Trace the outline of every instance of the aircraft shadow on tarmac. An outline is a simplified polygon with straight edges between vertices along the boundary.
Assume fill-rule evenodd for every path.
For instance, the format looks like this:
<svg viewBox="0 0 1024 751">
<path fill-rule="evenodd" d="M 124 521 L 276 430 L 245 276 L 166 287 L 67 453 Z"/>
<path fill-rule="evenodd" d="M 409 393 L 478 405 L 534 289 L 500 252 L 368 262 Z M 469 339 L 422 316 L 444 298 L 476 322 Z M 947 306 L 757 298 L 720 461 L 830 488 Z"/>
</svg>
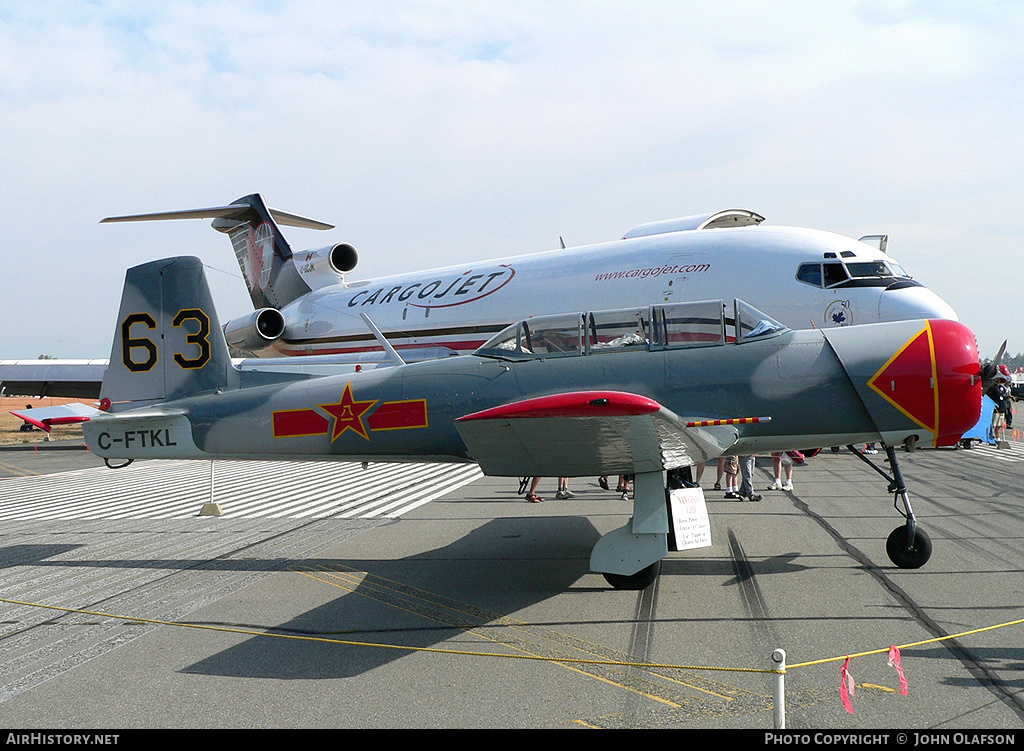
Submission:
<svg viewBox="0 0 1024 751">
<path fill-rule="evenodd" d="M 0 548 L 0 567 L 24 565 L 67 568 L 159 569 L 187 571 L 231 571 L 281 572 L 301 578 L 303 585 L 319 579 L 326 592 L 343 594 L 284 623 L 269 624 L 256 614 L 247 622 L 187 622 L 219 627 L 271 631 L 278 634 L 429 649 L 473 628 L 483 635 L 461 640 L 468 651 L 491 651 L 499 647 L 485 638 L 496 622 L 570 589 L 588 573 L 590 553 L 600 534 L 587 517 L 565 516 L 495 518 L 448 545 L 410 557 L 391 560 L 313 559 L 193 559 L 47 560 L 86 545 L 17 545 Z M 258 636 L 191 665 L 181 672 L 224 676 L 287 679 L 317 679 L 353 677 L 407 655 L 412 651 Z M 662 577 L 708 575 L 725 579 L 722 586 L 740 586 L 753 576 L 788 573 L 806 568 L 793 561 L 797 553 L 751 562 L 733 552 L 732 559 L 699 557 L 699 549 L 686 558 L 666 558 L 662 568 Z M 638 596 L 634 593 L 616 592 L 595 576 L 595 587 L 611 597 Z"/>
<path fill-rule="evenodd" d="M 963 661 L 977 664 L 979 668 L 985 671 L 984 680 L 992 685 L 1009 690 L 1019 690 L 1024 688 L 1024 647 L 982 647 L 957 645 L 953 647 L 954 651 L 964 651 Z M 932 647 L 916 647 L 903 650 L 903 659 L 905 663 L 910 659 L 934 659 L 948 661 L 950 656 L 950 648 L 940 645 Z M 977 687 L 979 680 L 979 675 L 949 675 L 943 679 L 943 685 L 968 688 Z M 1016 672 L 1020 677 L 1009 679 L 1002 677 L 1011 671 Z"/>
<path fill-rule="evenodd" d="M 600 535 L 587 518 L 546 516 L 533 519 L 517 517 L 492 520 L 449 545 L 408 558 L 391 560 L 297 560 L 292 568 L 322 581 L 326 592 L 340 585 L 350 591 L 273 628 L 276 633 L 349 641 L 401 645 L 414 648 L 432 648 L 471 629 L 486 630 L 491 623 L 565 591 L 589 572 L 590 551 Z M 185 668 L 181 672 L 210 675 L 286 679 L 325 679 L 357 676 L 409 654 L 413 651 L 275 638 L 255 637 Z M 501 648 L 483 638 L 462 639 L 461 647 L 470 651 L 490 651 Z M 211 624 L 243 628 L 246 624 Z"/>
<path fill-rule="evenodd" d="M 496 519 L 450 545 L 410 559 L 391 561 L 330 561 L 308 562 L 310 570 L 322 564 L 319 576 L 333 571 L 370 573 L 353 591 L 274 629 L 279 632 L 423 648 L 435 647 L 473 628 L 486 636 L 495 621 L 570 589 L 581 578 L 589 574 L 589 555 L 600 534 L 585 517 L 549 517 L 534 519 Z M 287 679 L 343 678 L 359 675 L 410 653 L 402 650 L 273 639 L 257 637 L 190 666 L 181 672 L 227 676 Z M 665 559 L 661 576 L 707 574 L 732 577 L 722 586 L 738 585 L 754 574 L 782 574 L 805 568 L 792 562 L 793 553 L 753 563 L 722 560 Z M 445 647 L 490 652 L 504 648 L 476 636 Z M 600 579 L 594 579 L 608 595 L 637 597 L 637 593 L 615 592 Z"/>
<path fill-rule="evenodd" d="M 795 552 L 774 556 L 758 561 L 750 561 L 744 557 L 736 557 L 734 552 L 734 557 L 730 559 L 667 558 L 663 560 L 661 576 L 710 576 L 718 578 L 731 577 L 723 580 L 722 587 L 736 586 L 752 579 L 756 576 L 786 574 L 805 570 L 809 567 L 795 562 L 800 554 Z"/>
<path fill-rule="evenodd" d="M 0 568 L 9 568 L 17 566 L 38 565 L 44 565 L 49 558 L 64 554 L 87 546 L 79 544 L 28 544 L 24 545 L 13 545 L 0 548 Z"/>
</svg>

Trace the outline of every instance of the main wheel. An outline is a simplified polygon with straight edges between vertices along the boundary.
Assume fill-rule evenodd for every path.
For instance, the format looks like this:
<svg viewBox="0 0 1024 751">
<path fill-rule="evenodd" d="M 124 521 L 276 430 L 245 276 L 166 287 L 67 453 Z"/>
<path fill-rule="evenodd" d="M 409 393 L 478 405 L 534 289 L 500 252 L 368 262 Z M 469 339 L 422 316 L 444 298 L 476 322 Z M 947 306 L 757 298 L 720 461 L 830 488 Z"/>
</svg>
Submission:
<svg viewBox="0 0 1024 751">
<path fill-rule="evenodd" d="M 660 560 L 652 564 L 631 575 L 624 575 L 609 573 L 604 573 L 603 575 L 608 583 L 615 589 L 628 590 L 641 590 L 645 589 L 655 581 L 660 573 L 661 565 Z"/>
<path fill-rule="evenodd" d="M 908 548 L 908 531 L 906 526 L 899 526 L 889 535 L 886 546 L 887 553 L 891 561 L 900 568 L 909 569 L 921 568 L 929 559 L 932 551 L 932 544 L 929 537 L 925 531 L 919 528 L 915 532 L 914 545 L 912 549 Z"/>
</svg>

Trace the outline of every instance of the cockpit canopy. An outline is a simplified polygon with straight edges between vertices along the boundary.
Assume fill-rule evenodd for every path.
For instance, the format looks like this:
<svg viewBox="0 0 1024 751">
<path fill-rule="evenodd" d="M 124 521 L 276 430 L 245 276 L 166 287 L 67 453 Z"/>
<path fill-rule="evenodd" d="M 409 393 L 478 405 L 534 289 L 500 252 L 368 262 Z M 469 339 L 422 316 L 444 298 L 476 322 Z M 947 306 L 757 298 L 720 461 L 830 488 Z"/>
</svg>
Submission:
<svg viewBox="0 0 1024 751">
<path fill-rule="evenodd" d="M 798 268 L 796 276 L 797 280 L 812 286 L 829 288 L 840 287 L 889 287 L 893 285 L 908 286 L 921 286 L 918 282 L 914 281 L 894 259 L 857 260 L 848 260 L 836 258 L 830 253 L 833 258 L 818 262 L 803 263 Z"/>
<path fill-rule="evenodd" d="M 490 339 L 476 351 L 477 355 L 507 359 L 531 359 L 547 357 L 581 356 L 630 350 L 659 350 L 736 344 L 773 337 L 787 331 L 786 327 L 742 300 L 736 299 L 729 310 L 722 300 L 703 301 L 581 313 L 560 314 L 533 318 L 511 325 Z"/>
</svg>

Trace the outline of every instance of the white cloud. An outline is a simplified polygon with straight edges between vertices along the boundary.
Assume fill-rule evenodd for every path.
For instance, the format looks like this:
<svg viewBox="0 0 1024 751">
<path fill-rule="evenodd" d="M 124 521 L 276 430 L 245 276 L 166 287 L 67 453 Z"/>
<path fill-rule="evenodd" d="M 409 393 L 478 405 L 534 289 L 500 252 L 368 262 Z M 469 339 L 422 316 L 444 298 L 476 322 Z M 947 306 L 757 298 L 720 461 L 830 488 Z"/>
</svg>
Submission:
<svg viewBox="0 0 1024 751">
<path fill-rule="evenodd" d="M 1010 280 L 1020 273 L 1022 221 L 1014 212 L 1022 197 L 1024 110 L 1023 11 L 1017 3 L 980 3 L 963 12 L 959 3 L 663 3 L 213 2 L 22 2 L 0 8 L 0 200 L 6 208 L 8 248 L 27 287 L 47 289 L 60 301 L 48 333 L 31 319 L 9 336 L 1 356 L 106 354 L 124 267 L 167 253 L 191 252 L 224 269 L 233 264 L 227 243 L 202 223 L 99 226 L 102 215 L 220 203 L 259 190 L 272 205 L 336 222 L 336 237 L 361 248 L 361 275 L 551 248 L 560 234 L 577 243 L 607 240 L 644 221 L 739 205 L 764 213 L 771 222 L 814 226 L 854 235 L 888 231 L 894 255 L 955 306 L 986 346 L 1012 333 L 970 287 L 991 290 L 1010 321 L 1022 314 Z M 248 304 L 239 282 L 226 277 L 215 293 L 229 316 Z M 24 320 L 23 295 L 4 293 L 0 308 L 4 320 Z M 323 244 L 323 236 L 298 233 L 296 246 Z"/>
</svg>

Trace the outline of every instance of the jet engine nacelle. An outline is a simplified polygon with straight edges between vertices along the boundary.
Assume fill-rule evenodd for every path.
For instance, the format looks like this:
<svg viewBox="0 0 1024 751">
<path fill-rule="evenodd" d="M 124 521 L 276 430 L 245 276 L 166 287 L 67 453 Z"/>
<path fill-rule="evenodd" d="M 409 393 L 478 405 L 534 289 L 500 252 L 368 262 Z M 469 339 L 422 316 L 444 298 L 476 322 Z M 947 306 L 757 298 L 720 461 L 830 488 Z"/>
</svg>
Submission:
<svg viewBox="0 0 1024 751">
<path fill-rule="evenodd" d="M 299 274 L 305 283 L 313 290 L 331 284 L 336 284 L 343 281 L 344 274 L 354 269 L 358 261 L 358 253 L 352 245 L 345 243 L 341 243 L 316 249 L 295 253 L 292 260 Z"/>
<path fill-rule="evenodd" d="M 223 327 L 225 337 L 229 346 L 247 352 L 257 352 L 268 347 L 284 333 L 285 321 L 283 314 L 279 310 L 272 308 L 263 308 L 241 317 L 231 320 Z"/>
</svg>

